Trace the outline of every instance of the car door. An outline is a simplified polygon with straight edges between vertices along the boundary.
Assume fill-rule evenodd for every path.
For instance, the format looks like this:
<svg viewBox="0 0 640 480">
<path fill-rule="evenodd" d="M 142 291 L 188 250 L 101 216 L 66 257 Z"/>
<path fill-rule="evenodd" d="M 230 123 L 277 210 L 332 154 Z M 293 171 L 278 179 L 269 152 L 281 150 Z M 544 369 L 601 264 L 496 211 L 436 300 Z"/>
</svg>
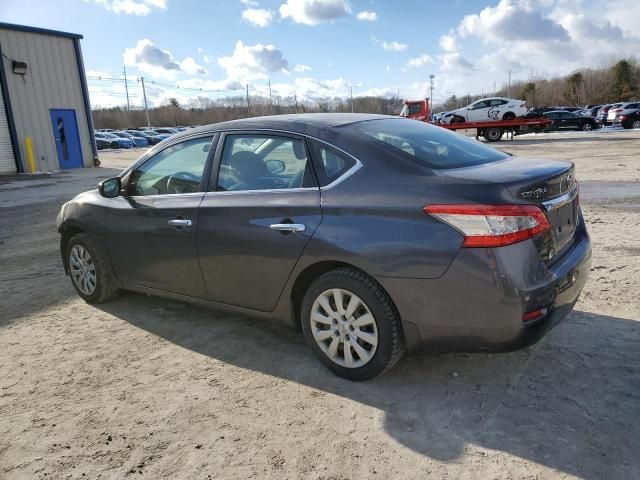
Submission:
<svg viewBox="0 0 640 480">
<path fill-rule="evenodd" d="M 508 101 L 501 99 L 493 99 L 488 102 L 489 103 L 489 107 L 486 112 L 486 120 L 498 120 L 502 119 L 503 114 L 508 103 Z"/>
<path fill-rule="evenodd" d="M 204 196 L 200 209 L 197 236 L 197 246 L 208 298 L 213 301 L 263 311 L 272 311 L 299 257 L 321 220 L 320 193 L 303 137 L 278 133 L 252 132 L 224 133 L 219 141 L 208 191 Z"/>
<path fill-rule="evenodd" d="M 212 148 L 213 134 L 193 137 L 168 146 L 132 169 L 123 179 L 124 195 L 111 200 L 107 214 L 108 248 L 114 271 L 119 280 L 128 284 L 142 286 L 206 299 L 204 284 L 200 270 L 196 247 L 196 234 L 198 223 L 198 208 L 203 197 L 207 176 L 205 172 L 209 158 L 213 156 Z"/>
<path fill-rule="evenodd" d="M 488 102 L 484 101 L 478 101 L 469 107 L 466 112 L 466 117 L 467 121 L 472 122 L 482 121 L 487 119 L 486 113 L 488 106 Z"/>
</svg>

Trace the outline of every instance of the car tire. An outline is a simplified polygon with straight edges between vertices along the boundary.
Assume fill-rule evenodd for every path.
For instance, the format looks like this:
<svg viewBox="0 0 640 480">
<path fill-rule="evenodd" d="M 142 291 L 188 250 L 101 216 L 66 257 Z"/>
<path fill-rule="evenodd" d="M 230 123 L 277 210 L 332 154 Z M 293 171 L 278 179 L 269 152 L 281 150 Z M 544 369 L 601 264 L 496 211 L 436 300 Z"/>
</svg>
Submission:
<svg viewBox="0 0 640 480">
<path fill-rule="evenodd" d="M 504 132 L 502 128 L 496 127 L 489 127 L 491 128 L 486 128 L 483 133 L 483 137 L 489 142 L 493 142 L 498 141 L 503 137 Z"/>
<path fill-rule="evenodd" d="M 593 129 L 593 127 L 591 123 L 587 122 L 582 126 L 582 130 L 585 131 L 592 131 Z"/>
<path fill-rule="evenodd" d="M 95 304 L 104 302 L 113 298 L 118 294 L 118 283 L 112 271 L 110 262 L 106 254 L 98 247 L 94 243 L 86 233 L 78 233 L 68 241 L 66 251 L 66 260 L 72 285 L 82 299 L 88 303 Z M 94 286 L 93 287 L 89 277 L 93 278 Z"/>
<path fill-rule="evenodd" d="M 344 267 L 326 273 L 315 280 L 307 290 L 302 303 L 301 312 L 302 328 L 306 341 L 317 358 L 329 369 L 338 376 L 351 380 L 358 381 L 368 380 L 392 368 L 401 358 L 406 350 L 399 315 L 390 297 L 378 282 L 360 270 L 350 267 Z M 351 301 L 359 303 L 350 313 Z M 342 306 L 338 307 L 337 297 L 342 300 Z M 329 311 L 322 307 L 328 304 Z"/>
<path fill-rule="evenodd" d="M 639 129 L 640 127 L 640 120 L 634 120 L 632 124 L 631 123 L 631 128 L 635 129 Z"/>
<path fill-rule="evenodd" d="M 510 121 L 515 119 L 516 117 L 515 113 L 511 112 L 507 112 L 502 116 L 503 121 Z"/>
</svg>

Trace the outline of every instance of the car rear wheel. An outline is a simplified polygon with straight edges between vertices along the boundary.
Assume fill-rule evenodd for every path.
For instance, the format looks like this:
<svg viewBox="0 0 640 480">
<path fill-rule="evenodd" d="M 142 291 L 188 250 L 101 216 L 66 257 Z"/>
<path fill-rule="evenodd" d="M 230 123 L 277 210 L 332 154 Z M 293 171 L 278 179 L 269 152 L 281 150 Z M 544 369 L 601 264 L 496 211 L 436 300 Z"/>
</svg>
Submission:
<svg viewBox="0 0 640 480">
<path fill-rule="evenodd" d="M 484 134 L 483 135 L 485 139 L 489 142 L 493 142 L 498 141 L 502 138 L 503 132 L 504 131 L 500 128 L 496 127 L 492 127 L 484 130 Z"/>
<path fill-rule="evenodd" d="M 117 282 L 112 272 L 109 260 L 106 256 L 93 242 L 87 234 L 79 233 L 72 237 L 67 244 L 66 255 L 70 279 L 79 296 L 89 303 L 102 303 L 116 296 L 118 291 Z"/>
<path fill-rule="evenodd" d="M 513 112 L 507 112 L 502 116 L 503 120 L 508 121 L 513 120 L 517 117 L 516 116 Z"/>
<path fill-rule="evenodd" d="M 314 281 L 306 292 L 302 305 L 302 326 L 306 341 L 318 359 L 327 367 L 337 375 L 351 380 L 366 380 L 374 377 L 393 367 L 405 352 L 404 343 L 399 316 L 389 296 L 375 280 L 355 268 L 345 267 L 326 273 Z"/>
<path fill-rule="evenodd" d="M 582 126 L 582 130 L 585 131 L 591 131 L 593 128 L 591 124 L 592 123 L 586 123 Z"/>
</svg>

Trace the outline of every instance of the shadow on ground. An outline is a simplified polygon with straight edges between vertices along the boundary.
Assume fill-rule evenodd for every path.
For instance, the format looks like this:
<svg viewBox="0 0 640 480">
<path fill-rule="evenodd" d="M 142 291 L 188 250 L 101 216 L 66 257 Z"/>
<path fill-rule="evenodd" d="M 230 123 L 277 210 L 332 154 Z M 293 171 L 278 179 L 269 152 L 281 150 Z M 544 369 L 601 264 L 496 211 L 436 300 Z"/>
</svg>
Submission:
<svg viewBox="0 0 640 480">
<path fill-rule="evenodd" d="M 385 431 L 403 445 L 430 458 L 450 462 L 462 457 L 468 443 L 503 452 L 584 478 L 637 478 L 640 468 L 637 446 L 640 442 L 640 323 L 636 321 L 575 311 L 541 343 L 529 350 L 507 354 L 418 354 L 406 359 L 388 374 L 365 383 L 348 382 L 333 376 L 314 359 L 298 332 L 258 319 L 220 313 L 136 294 L 125 294 L 99 308 L 138 327 L 182 347 L 233 365 L 296 382 L 351 399 L 385 411 Z"/>
</svg>

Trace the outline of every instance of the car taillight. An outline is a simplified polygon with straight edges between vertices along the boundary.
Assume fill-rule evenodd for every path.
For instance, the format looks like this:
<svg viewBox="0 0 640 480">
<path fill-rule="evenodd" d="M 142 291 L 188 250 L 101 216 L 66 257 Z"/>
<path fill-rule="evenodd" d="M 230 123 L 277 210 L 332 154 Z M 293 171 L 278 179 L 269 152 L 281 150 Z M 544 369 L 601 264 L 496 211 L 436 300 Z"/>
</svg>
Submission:
<svg viewBox="0 0 640 480">
<path fill-rule="evenodd" d="M 626 115 L 622 115 L 618 117 L 620 121 L 621 120 L 625 120 L 627 117 Z"/>
<path fill-rule="evenodd" d="M 463 205 L 428 205 L 423 208 L 424 212 L 450 225 L 464 235 L 463 247 L 495 247 L 508 245 L 520 242 L 533 237 L 547 231 L 550 227 L 548 220 L 541 208 L 536 205 Z"/>
</svg>

